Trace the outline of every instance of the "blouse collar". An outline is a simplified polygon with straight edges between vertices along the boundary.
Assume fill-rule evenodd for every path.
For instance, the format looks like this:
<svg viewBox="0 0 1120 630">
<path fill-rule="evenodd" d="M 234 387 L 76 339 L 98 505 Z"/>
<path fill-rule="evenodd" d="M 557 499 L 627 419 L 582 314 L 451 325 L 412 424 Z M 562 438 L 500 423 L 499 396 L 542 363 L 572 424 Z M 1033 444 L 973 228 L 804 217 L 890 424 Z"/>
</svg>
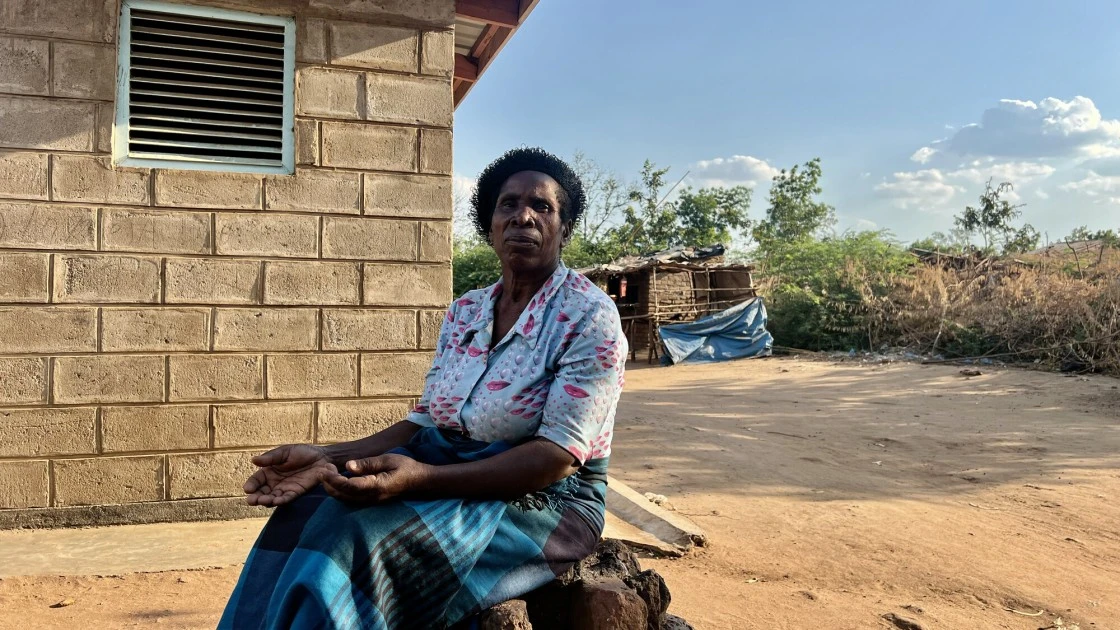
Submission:
<svg viewBox="0 0 1120 630">
<path fill-rule="evenodd" d="M 531 348 L 535 348 L 545 309 L 567 279 L 569 270 L 561 261 L 557 268 L 530 301 L 511 330 L 515 334 L 519 334 Z M 467 344 L 481 332 L 485 346 L 489 345 L 493 328 L 495 305 L 503 290 L 503 282 L 500 278 L 496 283 L 487 288 L 484 293 L 485 297 L 474 319 L 459 338 L 459 346 Z"/>
</svg>

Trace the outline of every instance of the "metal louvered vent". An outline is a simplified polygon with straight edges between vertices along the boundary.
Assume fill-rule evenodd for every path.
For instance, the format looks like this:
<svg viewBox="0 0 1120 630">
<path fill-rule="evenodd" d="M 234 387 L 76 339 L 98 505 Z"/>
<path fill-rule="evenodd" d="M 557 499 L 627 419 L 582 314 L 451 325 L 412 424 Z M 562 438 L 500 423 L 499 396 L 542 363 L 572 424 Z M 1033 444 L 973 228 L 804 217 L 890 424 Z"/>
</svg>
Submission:
<svg viewBox="0 0 1120 630">
<path fill-rule="evenodd" d="M 120 164 L 260 172 L 291 172 L 293 160 L 293 27 L 291 19 L 135 0 L 125 3 L 122 10 L 119 90 L 114 142 L 114 154 Z"/>
</svg>

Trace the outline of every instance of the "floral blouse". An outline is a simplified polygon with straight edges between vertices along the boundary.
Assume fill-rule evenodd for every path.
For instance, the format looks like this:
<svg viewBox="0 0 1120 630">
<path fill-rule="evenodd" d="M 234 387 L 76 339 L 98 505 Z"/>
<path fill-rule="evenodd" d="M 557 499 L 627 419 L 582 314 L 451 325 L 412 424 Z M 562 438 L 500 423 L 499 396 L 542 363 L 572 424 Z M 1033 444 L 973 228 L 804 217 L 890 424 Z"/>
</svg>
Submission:
<svg viewBox="0 0 1120 630">
<path fill-rule="evenodd" d="M 477 440 L 518 442 L 538 435 L 568 450 L 580 463 L 609 456 L 617 403 L 622 389 L 627 345 L 616 307 L 610 298 L 583 276 L 561 264 L 532 299 L 508 334 L 491 348 L 495 304 L 503 289 L 501 281 L 487 288 L 469 292 L 451 305 L 440 332 L 435 360 L 427 375 L 423 396 L 406 419 L 418 425 L 460 431 Z"/>
</svg>

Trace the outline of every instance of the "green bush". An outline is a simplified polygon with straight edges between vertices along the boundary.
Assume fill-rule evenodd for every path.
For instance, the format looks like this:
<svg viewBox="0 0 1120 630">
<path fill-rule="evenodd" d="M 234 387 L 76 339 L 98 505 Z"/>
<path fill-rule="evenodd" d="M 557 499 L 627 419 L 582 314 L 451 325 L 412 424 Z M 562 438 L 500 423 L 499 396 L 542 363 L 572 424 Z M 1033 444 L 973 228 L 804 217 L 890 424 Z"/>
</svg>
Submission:
<svg viewBox="0 0 1120 630">
<path fill-rule="evenodd" d="M 815 350 L 846 350 L 852 348 L 870 348 L 882 342 L 887 323 L 873 316 L 879 310 L 871 308 L 890 293 L 894 278 L 907 274 L 914 264 L 914 257 L 893 240 L 889 232 L 849 232 L 848 234 L 817 240 L 809 238 L 774 249 L 761 263 L 762 293 L 768 297 L 768 325 L 778 345 Z"/>
</svg>

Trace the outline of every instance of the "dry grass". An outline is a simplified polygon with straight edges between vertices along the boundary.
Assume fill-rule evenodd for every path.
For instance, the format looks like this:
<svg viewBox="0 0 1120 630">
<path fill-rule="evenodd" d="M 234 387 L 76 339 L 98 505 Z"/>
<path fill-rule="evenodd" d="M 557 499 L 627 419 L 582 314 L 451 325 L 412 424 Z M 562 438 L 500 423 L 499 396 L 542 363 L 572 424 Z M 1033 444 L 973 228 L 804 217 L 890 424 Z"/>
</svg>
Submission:
<svg viewBox="0 0 1120 630">
<path fill-rule="evenodd" d="M 1066 369 L 1120 373 L 1120 261 L 1106 257 L 1087 267 L 1079 260 L 1073 267 L 1067 261 L 1030 265 L 985 262 L 962 270 L 920 265 L 910 275 L 897 278 L 887 296 L 873 300 L 869 305 L 870 316 L 880 328 L 879 338 L 893 339 L 896 344 L 948 356 L 1000 356 L 1009 360 L 1034 361 Z"/>
</svg>

